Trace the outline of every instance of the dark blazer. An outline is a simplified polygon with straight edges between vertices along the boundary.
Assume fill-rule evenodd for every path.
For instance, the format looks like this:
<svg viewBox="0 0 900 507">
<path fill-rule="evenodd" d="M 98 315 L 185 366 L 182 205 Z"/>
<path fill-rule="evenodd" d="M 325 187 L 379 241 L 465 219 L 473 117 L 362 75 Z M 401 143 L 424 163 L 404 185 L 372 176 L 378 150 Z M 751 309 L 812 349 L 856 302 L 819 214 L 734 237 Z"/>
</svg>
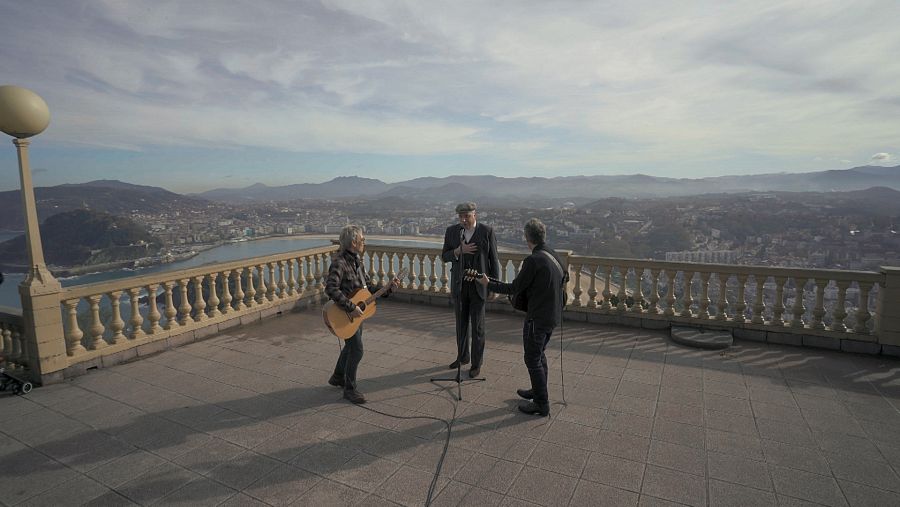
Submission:
<svg viewBox="0 0 900 507">
<path fill-rule="evenodd" d="M 489 282 L 488 287 L 491 291 L 501 294 L 515 294 L 525 290 L 528 303 L 527 315 L 526 319 L 534 321 L 536 327 L 542 330 L 552 330 L 560 323 L 562 309 L 564 304 L 563 285 L 568 279 L 568 274 L 558 268 L 541 250 L 548 252 L 559 262 L 564 271 L 565 265 L 555 251 L 543 244 L 535 247 L 531 255 L 526 258 L 518 275 L 512 283 Z"/>
<path fill-rule="evenodd" d="M 493 229 L 489 226 L 477 221 L 472 241 L 477 245 L 478 249 L 475 253 L 475 266 L 482 272 L 493 278 L 499 278 L 500 272 L 500 266 L 496 240 Z M 455 299 L 459 295 L 462 283 L 461 262 L 454 256 L 454 250 L 460 246 L 463 227 L 459 223 L 446 228 L 442 256 L 443 262 L 451 262 L 451 274 L 450 278 L 451 294 Z M 482 299 L 486 299 L 488 290 L 476 281 L 475 286 Z"/>
</svg>

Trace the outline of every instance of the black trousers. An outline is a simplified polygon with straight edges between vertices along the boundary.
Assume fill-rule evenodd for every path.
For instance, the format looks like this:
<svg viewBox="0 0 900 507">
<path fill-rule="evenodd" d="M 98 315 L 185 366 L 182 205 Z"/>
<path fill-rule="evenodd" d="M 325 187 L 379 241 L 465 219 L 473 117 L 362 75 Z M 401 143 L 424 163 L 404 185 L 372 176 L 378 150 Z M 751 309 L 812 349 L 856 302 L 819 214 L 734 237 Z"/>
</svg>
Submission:
<svg viewBox="0 0 900 507">
<path fill-rule="evenodd" d="M 356 378 L 358 366 L 364 354 L 362 338 L 362 324 L 355 334 L 350 338 L 346 340 L 340 354 L 333 373 L 337 376 L 344 376 L 344 390 L 356 390 Z"/>
<path fill-rule="evenodd" d="M 524 362 L 528 370 L 534 395 L 533 401 L 539 405 L 549 405 L 549 398 L 547 384 L 548 368 L 545 350 L 554 329 L 543 329 L 535 327 L 533 320 L 526 320 L 523 329 Z"/>
<path fill-rule="evenodd" d="M 455 298 L 456 314 L 456 324 L 458 359 L 464 363 L 470 360 L 473 368 L 480 368 L 482 363 L 485 344 L 484 320 L 485 316 L 485 302 L 478 293 L 475 282 L 463 282 L 460 290 L 459 297 Z M 470 351 L 469 329 L 471 325 L 471 356 Z"/>
</svg>

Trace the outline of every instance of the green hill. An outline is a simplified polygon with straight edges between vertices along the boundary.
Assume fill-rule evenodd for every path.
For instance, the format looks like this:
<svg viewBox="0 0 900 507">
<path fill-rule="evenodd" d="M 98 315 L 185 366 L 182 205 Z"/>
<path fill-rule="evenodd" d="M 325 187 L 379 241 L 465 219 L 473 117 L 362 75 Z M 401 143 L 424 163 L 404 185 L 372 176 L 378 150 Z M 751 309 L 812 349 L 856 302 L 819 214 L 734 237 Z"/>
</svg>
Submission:
<svg viewBox="0 0 900 507">
<path fill-rule="evenodd" d="M 41 234 L 46 264 L 67 267 L 131 260 L 157 254 L 162 246 L 160 241 L 145 229 L 128 218 L 114 216 L 107 213 L 82 209 L 78 209 L 50 216 L 41 226 Z M 24 234 L 0 244 L 0 263 L 8 265 L 27 265 L 27 256 Z"/>
</svg>

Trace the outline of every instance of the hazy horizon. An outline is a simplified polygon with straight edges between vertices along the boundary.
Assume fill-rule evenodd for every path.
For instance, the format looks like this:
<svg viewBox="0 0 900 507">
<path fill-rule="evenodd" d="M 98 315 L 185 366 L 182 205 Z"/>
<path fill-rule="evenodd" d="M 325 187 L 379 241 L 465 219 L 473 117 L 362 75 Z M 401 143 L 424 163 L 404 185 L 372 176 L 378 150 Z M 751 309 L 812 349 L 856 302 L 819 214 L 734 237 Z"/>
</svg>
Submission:
<svg viewBox="0 0 900 507">
<path fill-rule="evenodd" d="M 323 0 L 295 2 L 132 2 L 77 0 L 47 6 L 1 0 L 5 14 L 0 21 L 2 83 L 28 87 L 44 97 L 51 110 L 51 126 L 31 143 L 31 162 L 37 187 L 113 178 L 192 194 L 210 189 L 327 181 L 336 176 L 359 175 L 391 183 L 421 176 L 469 175 L 532 176 L 643 174 L 676 178 L 808 172 L 868 165 L 896 165 L 900 151 L 900 95 L 895 87 L 900 73 L 900 34 L 894 21 L 900 17 L 900 3 L 891 0 L 715 2 L 711 0 L 675 5 L 670 2 L 440 2 Z M 0 149 L 0 190 L 18 189 L 15 151 L 11 143 Z"/>
</svg>

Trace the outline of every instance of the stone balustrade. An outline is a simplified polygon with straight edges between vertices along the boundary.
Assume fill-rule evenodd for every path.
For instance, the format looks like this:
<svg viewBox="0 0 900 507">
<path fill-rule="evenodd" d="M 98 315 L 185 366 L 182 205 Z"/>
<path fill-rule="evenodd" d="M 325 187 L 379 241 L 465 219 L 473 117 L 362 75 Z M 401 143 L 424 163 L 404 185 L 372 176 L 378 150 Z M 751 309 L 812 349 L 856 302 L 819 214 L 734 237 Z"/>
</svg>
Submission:
<svg viewBox="0 0 900 507">
<path fill-rule="evenodd" d="M 14 370 L 27 367 L 32 360 L 30 350 L 26 347 L 25 338 L 24 325 L 20 311 L 10 308 L 0 307 L 0 366 L 9 370 Z"/>
<path fill-rule="evenodd" d="M 330 256 L 337 247 L 329 246 L 288 253 L 205 266 L 182 271 L 149 275 L 63 288 L 60 297 L 69 374 L 93 367 L 104 366 L 192 341 L 230 327 L 248 322 L 295 307 L 298 302 L 316 302 L 321 300 Z"/>
<path fill-rule="evenodd" d="M 561 254 L 570 271 L 565 319 L 662 329 L 674 324 L 732 331 L 736 338 L 900 356 L 900 268 L 885 268 L 880 272 L 843 271 L 683 263 L 581 256 L 564 250 Z M 56 369 L 43 368 L 40 380 L 53 380 L 183 344 L 240 324 L 324 300 L 324 280 L 335 245 L 275 255 L 61 289 L 59 300 L 62 335 L 57 356 L 49 356 Z M 363 262 L 374 283 L 386 283 L 406 268 L 395 298 L 418 304 L 449 305 L 450 285 L 448 266 L 441 259 L 441 248 L 370 245 Z M 0 314 L 0 349 L 11 366 L 28 364 L 30 349 L 45 363 L 40 344 L 28 348 L 22 317 Z M 516 276 L 527 253 L 500 252 L 502 280 L 510 281 Z M 498 298 L 488 304 L 489 311 L 513 311 L 506 298 Z"/>
</svg>

